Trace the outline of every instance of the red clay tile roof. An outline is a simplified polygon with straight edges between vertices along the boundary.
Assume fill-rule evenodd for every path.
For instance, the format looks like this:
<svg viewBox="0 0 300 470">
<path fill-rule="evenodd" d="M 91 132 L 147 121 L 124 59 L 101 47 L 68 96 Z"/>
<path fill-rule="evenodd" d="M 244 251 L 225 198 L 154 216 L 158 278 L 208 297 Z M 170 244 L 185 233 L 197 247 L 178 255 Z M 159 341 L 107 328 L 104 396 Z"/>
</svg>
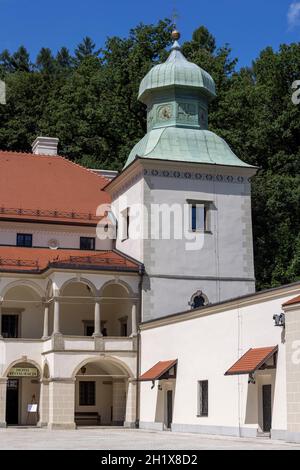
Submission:
<svg viewBox="0 0 300 470">
<path fill-rule="evenodd" d="M 259 348 L 251 349 L 234 364 L 224 375 L 236 375 L 249 374 L 253 373 L 257 370 L 262 367 L 264 363 L 268 361 L 278 350 L 278 346 Z"/>
<path fill-rule="evenodd" d="M 96 224 L 96 209 L 101 203 L 110 203 L 110 196 L 103 189 L 108 180 L 60 156 L 46 156 L 12 152 L 0 151 L 0 218 L 4 219 L 44 220 L 66 222 L 72 220 L 72 222 L 88 222 Z"/>
<path fill-rule="evenodd" d="M 283 304 L 283 307 L 296 304 L 300 303 L 300 295 Z"/>
<path fill-rule="evenodd" d="M 177 360 L 172 360 L 168 361 L 163 361 L 159 362 L 149 370 L 142 375 L 141 375 L 139 380 L 142 381 L 152 381 L 157 380 L 167 372 L 174 366 L 177 364 Z"/>
<path fill-rule="evenodd" d="M 0 247 L 0 272 L 28 272 L 39 273 L 51 268 L 64 269 L 62 268 L 83 269 L 100 269 L 139 271 L 140 264 L 130 259 L 115 251 L 84 251 L 64 249 L 54 250 L 47 248 L 34 248 L 12 247 Z"/>
</svg>

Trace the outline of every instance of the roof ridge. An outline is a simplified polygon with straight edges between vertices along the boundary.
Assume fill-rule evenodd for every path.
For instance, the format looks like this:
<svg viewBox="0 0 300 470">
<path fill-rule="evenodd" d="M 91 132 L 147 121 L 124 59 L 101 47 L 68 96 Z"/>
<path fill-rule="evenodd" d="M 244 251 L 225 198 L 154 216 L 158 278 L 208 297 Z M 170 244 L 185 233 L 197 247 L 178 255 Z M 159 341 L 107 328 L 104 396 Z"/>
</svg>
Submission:
<svg viewBox="0 0 300 470">
<path fill-rule="evenodd" d="M 61 155 L 57 155 L 57 157 L 61 158 L 63 160 L 68 164 L 78 167 L 86 172 L 90 175 L 92 174 L 94 176 L 99 179 L 100 178 L 104 180 L 104 184 L 106 185 L 110 180 L 102 175 L 98 175 L 87 168 L 73 161 L 66 157 Z M 102 188 L 101 189 L 102 191 Z"/>
</svg>

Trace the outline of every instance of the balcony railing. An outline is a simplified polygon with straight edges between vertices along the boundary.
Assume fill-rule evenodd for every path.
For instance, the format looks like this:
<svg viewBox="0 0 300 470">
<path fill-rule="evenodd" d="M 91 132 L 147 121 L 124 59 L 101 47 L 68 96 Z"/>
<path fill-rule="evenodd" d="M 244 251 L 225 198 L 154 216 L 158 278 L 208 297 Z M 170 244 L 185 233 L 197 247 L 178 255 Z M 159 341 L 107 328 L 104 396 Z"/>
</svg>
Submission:
<svg viewBox="0 0 300 470">
<path fill-rule="evenodd" d="M 98 222 L 100 218 L 91 213 L 82 213 L 74 211 L 49 210 L 34 209 L 12 208 L 0 207 L 0 216 L 2 215 L 27 217 L 32 217 L 56 219 L 64 219 L 81 220 L 85 220 L 94 222 Z"/>
<path fill-rule="evenodd" d="M 38 270 L 39 270 L 39 265 L 38 260 L 15 259 L 9 258 L 4 258 L 0 257 L 0 266 L 3 267 L 25 267 L 32 268 Z"/>
<path fill-rule="evenodd" d="M 2 338 L 6 352 L 7 357 L 11 357 L 23 355 L 34 356 L 54 351 L 57 349 L 55 340 L 51 337 L 45 339 L 10 338 Z M 93 337 L 79 336 L 75 336 L 61 335 L 60 340 L 60 346 L 57 350 L 77 353 L 75 352 L 99 351 L 99 337 L 96 341 Z M 136 347 L 134 339 L 130 337 L 102 337 L 100 340 L 102 346 L 101 350 L 106 352 L 123 351 L 135 351 Z"/>
</svg>

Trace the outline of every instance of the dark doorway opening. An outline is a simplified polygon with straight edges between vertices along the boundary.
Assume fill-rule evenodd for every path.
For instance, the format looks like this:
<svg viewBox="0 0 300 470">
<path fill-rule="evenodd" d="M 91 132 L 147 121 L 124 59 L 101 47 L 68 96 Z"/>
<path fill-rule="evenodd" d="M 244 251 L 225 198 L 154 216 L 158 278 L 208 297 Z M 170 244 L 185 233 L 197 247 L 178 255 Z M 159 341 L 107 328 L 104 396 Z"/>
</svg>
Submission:
<svg viewBox="0 0 300 470">
<path fill-rule="evenodd" d="M 272 426 L 272 386 L 270 385 L 263 385 L 262 392 L 263 390 L 263 432 L 268 433 L 270 433 Z"/>
<path fill-rule="evenodd" d="M 18 425 L 19 419 L 18 417 L 19 413 L 19 379 L 8 379 L 7 386 L 6 409 L 6 421 L 7 425 Z"/>
<path fill-rule="evenodd" d="M 174 391 L 170 390 L 168 391 L 167 392 L 167 428 L 170 429 L 171 429 L 172 422 L 173 416 L 173 392 Z"/>
</svg>

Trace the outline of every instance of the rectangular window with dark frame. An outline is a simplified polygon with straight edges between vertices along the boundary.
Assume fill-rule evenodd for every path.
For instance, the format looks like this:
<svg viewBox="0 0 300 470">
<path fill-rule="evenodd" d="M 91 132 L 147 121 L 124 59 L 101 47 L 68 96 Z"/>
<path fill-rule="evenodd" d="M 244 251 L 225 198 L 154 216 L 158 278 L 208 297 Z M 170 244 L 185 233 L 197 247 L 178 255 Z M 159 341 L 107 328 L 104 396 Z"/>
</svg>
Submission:
<svg viewBox="0 0 300 470">
<path fill-rule="evenodd" d="M 87 251 L 93 250 L 91 251 L 95 250 L 95 238 L 93 237 L 80 237 L 80 250 L 89 250 Z"/>
<path fill-rule="evenodd" d="M 32 247 L 32 234 L 17 233 L 17 240 L 16 242 L 17 246 L 22 247 Z"/>
<path fill-rule="evenodd" d="M 79 384 L 79 405 L 82 406 L 95 406 L 96 402 L 96 383 L 93 381 L 80 381 Z"/>
<path fill-rule="evenodd" d="M 192 203 L 191 205 L 190 203 L 191 211 L 191 219 L 190 226 L 192 231 L 195 232 L 199 231 L 203 232 L 208 231 L 208 205 L 203 203 Z"/>
<path fill-rule="evenodd" d="M 125 241 L 129 239 L 130 231 L 129 233 L 130 227 L 130 210 L 131 209 L 127 208 L 126 209 L 122 211 L 121 216 L 122 216 L 121 231 L 121 237 L 122 241 Z"/>
<path fill-rule="evenodd" d="M 198 408 L 197 415 L 200 417 L 208 417 L 208 383 L 207 379 L 202 381 L 198 381 Z"/>
</svg>

